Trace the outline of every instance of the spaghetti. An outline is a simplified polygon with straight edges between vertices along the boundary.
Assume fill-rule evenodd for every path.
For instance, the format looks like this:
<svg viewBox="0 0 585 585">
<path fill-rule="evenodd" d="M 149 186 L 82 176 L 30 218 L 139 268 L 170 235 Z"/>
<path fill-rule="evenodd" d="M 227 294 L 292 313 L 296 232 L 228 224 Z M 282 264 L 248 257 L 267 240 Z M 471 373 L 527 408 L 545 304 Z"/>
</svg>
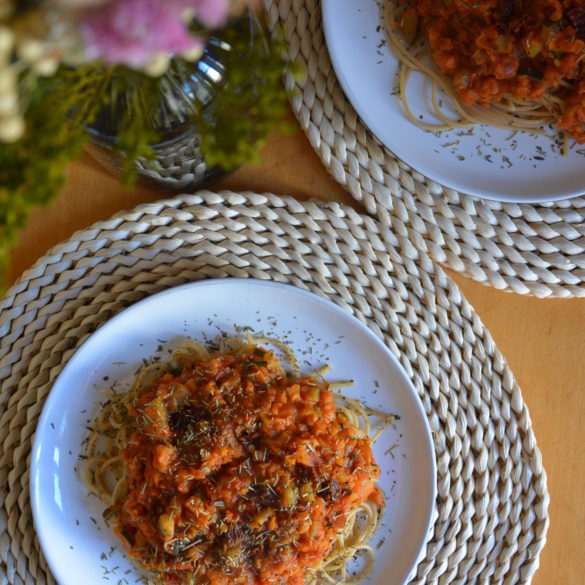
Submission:
<svg viewBox="0 0 585 585">
<path fill-rule="evenodd" d="M 585 70 L 582 61 L 585 54 L 585 7 L 579 0 L 536 0 L 529 2 L 490 0 L 472 3 L 459 0 L 384 0 L 385 19 L 389 43 L 399 62 L 399 88 L 404 110 L 409 119 L 419 126 L 433 131 L 482 124 L 513 130 L 543 132 L 543 127 L 552 123 L 579 143 L 585 142 Z M 432 80 L 431 110 L 439 124 L 424 123 L 411 112 L 407 95 L 407 87 L 412 71 L 419 71 Z M 437 95 L 440 88 L 449 98 L 454 111 L 448 114 Z"/>
<path fill-rule="evenodd" d="M 150 365 L 141 371 L 127 394 L 112 394 L 102 409 L 89 439 L 85 475 L 90 488 L 107 506 L 105 517 L 112 522 L 131 559 L 153 572 L 158 582 L 169 584 L 204 583 L 209 585 L 286 583 L 293 585 L 358 582 L 371 570 L 375 551 L 367 544 L 378 525 L 385 499 L 375 483 L 380 471 L 374 460 L 370 443 L 396 418 L 364 407 L 358 401 L 333 393 L 321 373 L 306 377 L 287 377 L 277 356 L 250 338 L 246 341 L 228 340 L 228 346 L 211 355 L 203 345 L 190 340 L 176 350 L 167 363 Z M 360 552 L 364 555 L 363 570 L 349 576 L 347 562 Z M 368 415 L 380 417 L 380 426 L 373 436 Z M 278 343 L 295 369 L 296 360 L 288 348 Z"/>
</svg>

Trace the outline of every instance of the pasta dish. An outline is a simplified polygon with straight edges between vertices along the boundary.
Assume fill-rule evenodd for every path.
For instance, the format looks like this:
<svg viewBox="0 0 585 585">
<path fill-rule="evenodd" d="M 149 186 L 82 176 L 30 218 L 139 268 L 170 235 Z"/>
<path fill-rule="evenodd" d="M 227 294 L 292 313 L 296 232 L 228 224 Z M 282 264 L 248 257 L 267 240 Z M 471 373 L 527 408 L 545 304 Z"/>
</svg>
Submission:
<svg viewBox="0 0 585 585">
<path fill-rule="evenodd" d="M 468 2 L 464 0 L 385 0 L 385 15 L 389 42 L 400 63 L 400 94 L 406 114 L 417 125 L 433 130 L 447 129 L 479 123 L 515 130 L 537 131 L 549 124 L 555 124 L 559 130 L 579 143 L 585 143 L 585 67 L 582 63 L 585 52 L 585 4 L 580 0 L 534 0 L 527 2 L 512 0 L 484 0 L 480 2 Z M 423 123 L 409 108 L 406 90 L 411 71 L 420 71 L 433 81 L 431 110 L 440 121 L 439 125 Z M 457 116 L 447 115 L 436 92 L 440 87 L 450 98 Z"/>
<path fill-rule="evenodd" d="M 357 583 L 371 570 L 375 550 L 367 544 L 379 523 L 385 499 L 376 482 L 380 471 L 373 458 L 372 441 L 396 418 L 362 406 L 360 402 L 334 393 L 335 387 L 323 379 L 324 370 L 301 378 L 293 354 L 278 342 L 269 342 L 281 349 L 294 371 L 287 374 L 275 351 L 266 349 L 267 339 L 228 340 L 225 347 L 211 353 L 202 345 L 191 340 L 181 345 L 166 363 L 154 363 L 141 370 L 127 394 L 112 393 L 100 412 L 87 444 L 86 481 L 107 506 L 104 516 L 122 541 L 129 557 L 154 575 L 153 582 L 176 585 L 279 584 Z M 347 570 L 348 561 L 357 554 L 362 556 L 357 576 Z M 369 417 L 375 417 L 376 432 L 371 428 Z"/>
</svg>

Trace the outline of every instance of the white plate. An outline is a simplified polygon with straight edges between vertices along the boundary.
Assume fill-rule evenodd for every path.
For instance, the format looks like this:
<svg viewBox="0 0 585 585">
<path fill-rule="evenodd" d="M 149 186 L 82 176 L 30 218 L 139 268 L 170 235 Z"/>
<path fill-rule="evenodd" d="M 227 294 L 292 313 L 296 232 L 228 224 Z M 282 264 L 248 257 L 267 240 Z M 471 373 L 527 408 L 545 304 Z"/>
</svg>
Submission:
<svg viewBox="0 0 585 585">
<path fill-rule="evenodd" d="M 168 347 L 175 347 L 187 336 L 202 340 L 212 340 L 222 333 L 234 334 L 240 326 L 283 339 L 296 351 L 305 372 L 327 361 L 334 367 L 329 379 L 355 379 L 357 385 L 346 393 L 361 398 L 368 404 L 400 415 L 401 419 L 374 444 L 375 458 L 381 468 L 380 486 L 388 499 L 382 526 L 374 538 L 374 545 L 378 550 L 375 569 L 368 583 L 379 585 L 397 585 L 404 582 L 420 554 L 430 526 L 434 507 L 436 474 L 433 443 L 424 411 L 413 387 L 396 360 L 381 341 L 356 319 L 332 303 L 294 287 L 275 283 L 243 279 L 222 279 L 184 285 L 147 298 L 122 312 L 97 330 L 78 350 L 62 371 L 50 393 L 39 421 L 32 453 L 30 490 L 35 525 L 44 554 L 54 575 L 61 585 L 103 583 L 105 578 L 116 583 L 135 583 L 141 576 L 121 552 L 119 542 L 102 520 L 103 506 L 88 492 L 79 471 L 80 444 L 103 396 L 99 390 L 107 384 L 117 383 L 124 390 L 141 360 L 156 355 L 168 356 Z"/>
<path fill-rule="evenodd" d="M 553 137 L 521 133 L 512 137 L 510 132 L 486 126 L 475 127 L 472 135 L 466 135 L 469 130 L 432 133 L 421 129 L 412 124 L 403 113 L 399 99 L 392 94 L 399 65 L 387 45 L 380 0 L 322 0 L 323 22 L 327 45 L 336 74 L 348 98 L 366 125 L 395 155 L 421 173 L 444 185 L 472 195 L 502 201 L 534 202 L 555 200 L 582 194 L 585 190 L 585 145 L 572 144 L 568 156 L 563 156 Z M 408 95 L 415 112 L 425 111 L 423 96 L 429 87 L 420 76 L 413 76 Z"/>
</svg>

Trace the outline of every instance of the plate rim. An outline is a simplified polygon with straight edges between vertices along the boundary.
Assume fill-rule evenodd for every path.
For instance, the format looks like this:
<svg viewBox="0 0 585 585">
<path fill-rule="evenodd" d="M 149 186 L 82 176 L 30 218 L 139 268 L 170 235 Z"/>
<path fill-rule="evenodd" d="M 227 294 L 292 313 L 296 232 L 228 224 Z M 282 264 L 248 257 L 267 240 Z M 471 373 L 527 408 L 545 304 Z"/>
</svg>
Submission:
<svg viewBox="0 0 585 585">
<path fill-rule="evenodd" d="M 349 311 L 329 298 L 299 287 L 293 284 L 261 279 L 241 277 L 222 277 L 204 279 L 173 286 L 145 297 L 126 307 L 97 327 L 77 348 L 69 358 L 52 384 L 37 420 L 30 458 L 28 490 L 33 520 L 33 526 L 43 555 L 55 579 L 60 572 L 53 558 L 45 554 L 45 538 L 39 530 L 39 508 L 42 499 L 34 486 L 35 480 L 39 473 L 39 455 L 42 445 L 42 433 L 38 433 L 39 428 L 46 428 L 52 405 L 58 400 L 58 394 L 53 392 L 60 379 L 66 377 L 67 371 L 73 368 L 76 355 L 92 342 L 97 334 L 107 330 L 108 326 L 122 320 L 129 314 L 178 291 L 217 285 L 228 286 L 247 285 L 286 289 L 293 293 L 328 307 L 350 321 L 376 344 L 390 361 L 399 376 L 403 379 L 421 420 L 425 437 L 425 444 L 428 448 L 428 463 L 427 467 L 431 480 L 429 487 L 429 498 L 425 505 L 427 509 L 425 526 L 421 536 L 416 555 L 413 559 L 403 583 L 406 583 L 418 563 L 422 560 L 431 529 L 435 521 L 434 515 L 438 493 L 437 478 L 437 457 L 432 431 L 421 399 L 413 383 L 398 359 L 386 344 L 365 324 Z"/>
</svg>

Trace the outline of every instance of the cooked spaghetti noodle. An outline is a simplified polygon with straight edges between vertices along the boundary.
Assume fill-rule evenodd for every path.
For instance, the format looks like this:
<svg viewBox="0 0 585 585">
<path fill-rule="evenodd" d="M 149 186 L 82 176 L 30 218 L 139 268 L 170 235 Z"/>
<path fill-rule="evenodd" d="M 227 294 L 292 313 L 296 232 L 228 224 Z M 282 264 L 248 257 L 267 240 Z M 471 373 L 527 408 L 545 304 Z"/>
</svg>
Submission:
<svg viewBox="0 0 585 585">
<path fill-rule="evenodd" d="M 86 481 L 107 506 L 105 517 L 113 524 L 131 559 L 153 572 L 158 582 L 167 584 L 204 583 L 211 585 L 286 583 L 292 585 L 359 582 L 373 567 L 374 551 L 368 542 L 377 528 L 385 500 L 376 482 L 379 472 L 370 445 L 396 417 L 363 407 L 359 401 L 333 393 L 320 371 L 309 377 L 299 377 L 295 357 L 285 345 L 277 343 L 297 373 L 288 378 L 275 354 L 248 337 L 248 341 L 228 340 L 228 346 L 211 355 L 202 344 L 189 341 L 180 346 L 167 363 L 150 365 L 141 371 L 127 394 L 112 394 L 100 412 L 87 446 Z M 346 565 L 357 553 L 364 556 L 360 573 L 350 575 Z M 378 417 L 378 428 L 374 434 L 368 416 Z"/>
<path fill-rule="evenodd" d="M 385 17 L 389 43 L 399 62 L 399 79 L 400 95 L 406 115 L 418 126 L 431 130 L 441 130 L 483 124 L 513 130 L 542 132 L 544 126 L 554 124 L 578 143 L 585 143 L 585 71 L 582 60 L 585 55 L 585 6 L 577 0 L 538 0 L 528 3 L 494 0 L 472 3 L 459 0 L 384 0 Z M 408 82 L 412 71 L 419 71 L 432 80 L 431 111 L 438 120 L 438 124 L 422 122 L 411 110 L 407 94 Z M 438 94 L 440 88 L 448 97 L 454 114 L 447 114 Z"/>
</svg>

